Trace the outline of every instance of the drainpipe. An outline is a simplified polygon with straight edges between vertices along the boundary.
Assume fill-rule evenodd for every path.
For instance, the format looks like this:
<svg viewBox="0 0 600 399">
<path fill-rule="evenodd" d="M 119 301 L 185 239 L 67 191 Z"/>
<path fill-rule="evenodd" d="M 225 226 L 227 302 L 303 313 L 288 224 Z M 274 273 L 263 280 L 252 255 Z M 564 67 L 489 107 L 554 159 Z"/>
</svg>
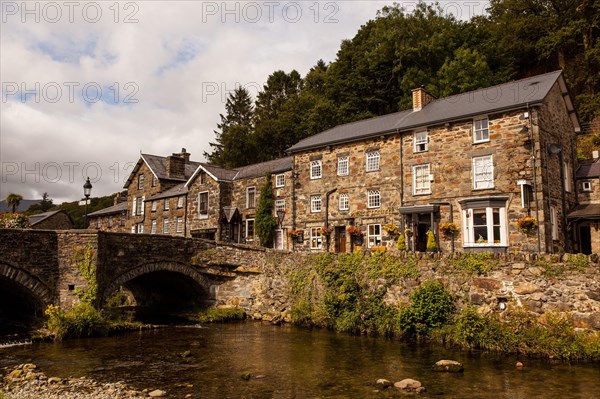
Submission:
<svg viewBox="0 0 600 399">
<path fill-rule="evenodd" d="M 533 173 L 533 181 L 534 189 L 533 187 L 534 198 L 536 206 L 535 215 L 536 218 L 539 222 L 539 205 L 538 196 L 537 175 L 537 171 L 535 151 L 535 145 L 532 120 L 533 116 L 530 110 L 529 103 L 527 103 L 527 111 L 528 115 L 530 136 L 531 144 L 531 154 Z M 538 254 L 542 253 L 541 252 L 541 235 L 539 227 L 537 230 L 537 246 Z"/>
<path fill-rule="evenodd" d="M 449 217 L 451 224 L 453 221 L 453 207 L 452 203 L 448 202 L 431 202 L 432 205 L 444 205 L 449 206 L 450 212 L 450 219 Z M 454 234 L 452 234 L 451 243 L 451 253 L 454 254 L 455 250 L 455 239 Z"/>
<path fill-rule="evenodd" d="M 325 210 L 326 208 L 324 227 L 327 228 L 329 227 L 329 199 L 330 195 L 337 191 L 337 188 L 333 188 L 335 189 L 330 190 L 325 193 Z M 326 245 L 326 251 L 329 252 L 330 241 L 327 238 Z"/>
</svg>

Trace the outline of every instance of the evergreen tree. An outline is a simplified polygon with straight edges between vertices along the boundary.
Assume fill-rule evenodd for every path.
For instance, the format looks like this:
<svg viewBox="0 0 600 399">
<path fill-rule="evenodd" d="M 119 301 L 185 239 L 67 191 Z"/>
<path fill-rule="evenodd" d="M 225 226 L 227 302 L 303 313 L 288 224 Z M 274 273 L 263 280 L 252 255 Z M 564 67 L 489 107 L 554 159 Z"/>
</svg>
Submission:
<svg viewBox="0 0 600 399">
<path fill-rule="evenodd" d="M 216 141 L 209 143 L 212 148 L 210 153 L 205 152 L 204 156 L 210 163 L 228 168 L 233 168 L 250 164 L 256 162 L 256 152 L 253 145 L 253 137 L 254 127 L 253 123 L 254 109 L 251 97 L 247 89 L 238 86 L 228 97 L 225 105 L 226 111 L 226 115 L 220 114 L 221 122 L 216 126 L 221 132 L 215 131 Z"/>
<path fill-rule="evenodd" d="M 261 188 L 259 202 L 256 211 L 255 221 L 256 227 L 256 232 L 260 240 L 260 244 L 265 247 L 273 247 L 274 239 L 274 233 L 277 226 L 277 221 L 273 215 L 274 211 L 274 196 L 272 184 L 272 177 L 270 173 L 265 176 L 266 181 Z"/>
</svg>

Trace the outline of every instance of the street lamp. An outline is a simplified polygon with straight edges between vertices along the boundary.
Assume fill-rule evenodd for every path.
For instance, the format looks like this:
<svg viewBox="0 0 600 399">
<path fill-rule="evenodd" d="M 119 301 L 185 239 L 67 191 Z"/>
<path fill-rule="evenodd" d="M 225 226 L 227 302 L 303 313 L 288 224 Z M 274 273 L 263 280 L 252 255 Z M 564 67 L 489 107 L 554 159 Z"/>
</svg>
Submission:
<svg viewBox="0 0 600 399">
<path fill-rule="evenodd" d="M 284 219 L 285 214 L 285 210 L 277 210 L 276 212 L 278 224 L 280 229 L 282 228 L 282 224 Z"/>
<path fill-rule="evenodd" d="M 91 194 L 92 186 L 92 185 L 89 178 L 89 176 L 83 186 L 84 191 L 84 195 L 86 199 L 85 204 L 84 226 L 84 229 L 87 229 L 88 225 L 87 224 L 87 207 L 89 198 Z"/>
</svg>

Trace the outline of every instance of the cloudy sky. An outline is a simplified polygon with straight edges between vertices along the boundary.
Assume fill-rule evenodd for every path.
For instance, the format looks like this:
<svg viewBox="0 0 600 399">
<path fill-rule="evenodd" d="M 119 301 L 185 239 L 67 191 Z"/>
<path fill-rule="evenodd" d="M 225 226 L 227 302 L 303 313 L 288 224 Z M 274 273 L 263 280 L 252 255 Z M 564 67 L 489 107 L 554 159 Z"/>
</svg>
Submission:
<svg viewBox="0 0 600 399">
<path fill-rule="evenodd" d="M 318 60 L 333 61 L 342 39 L 352 38 L 361 25 L 376 16 L 377 10 L 393 3 L 388 1 L 118 1 L 59 1 L 53 2 L 1 0 L 0 79 L 2 83 L 2 101 L 0 105 L 0 161 L 2 169 L 0 200 L 13 191 L 29 199 L 39 198 L 46 191 L 56 203 L 80 199 L 86 175 L 93 181 L 93 196 L 106 195 L 120 190 L 140 152 L 164 155 L 186 148 L 194 160 L 203 161 L 202 153 L 208 149 L 228 93 L 238 85 L 245 86 L 254 96 L 272 71 L 297 69 L 303 76 Z M 440 2 L 445 9 L 464 19 L 484 12 L 485 2 L 470 1 Z M 416 2 L 399 2 L 409 10 Z"/>
</svg>

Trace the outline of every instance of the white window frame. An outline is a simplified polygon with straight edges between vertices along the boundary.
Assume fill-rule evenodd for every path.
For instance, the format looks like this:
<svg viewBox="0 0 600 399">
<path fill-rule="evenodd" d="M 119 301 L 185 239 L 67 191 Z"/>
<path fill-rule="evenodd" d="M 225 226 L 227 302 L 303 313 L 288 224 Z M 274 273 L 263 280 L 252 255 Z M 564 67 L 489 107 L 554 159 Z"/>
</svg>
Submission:
<svg viewBox="0 0 600 399">
<path fill-rule="evenodd" d="M 143 234 L 144 232 L 144 227 L 143 223 L 137 223 L 136 226 L 136 230 L 138 234 Z"/>
<path fill-rule="evenodd" d="M 413 166 L 413 195 L 422 195 L 431 194 L 431 181 L 430 164 L 422 164 Z"/>
<path fill-rule="evenodd" d="M 472 167 L 473 189 L 476 190 L 490 189 L 494 188 L 494 172 L 493 155 L 484 155 L 486 156 L 472 157 Z"/>
<path fill-rule="evenodd" d="M 337 175 L 340 176 L 348 176 L 349 174 L 349 156 L 339 156 L 337 159 Z"/>
<path fill-rule="evenodd" d="M 585 192 L 592 192 L 592 182 L 590 181 L 582 181 L 582 191 Z"/>
<path fill-rule="evenodd" d="M 322 249 L 323 245 L 323 238 L 321 234 L 321 227 L 311 227 L 310 230 L 310 249 L 313 250 L 318 250 Z"/>
<path fill-rule="evenodd" d="M 254 186 L 250 186 L 252 187 L 247 187 L 246 192 L 246 208 L 248 209 L 252 209 L 256 207 L 256 187 Z"/>
<path fill-rule="evenodd" d="M 381 206 L 381 197 L 380 190 L 368 190 L 367 193 L 367 207 L 370 208 L 380 208 Z"/>
<path fill-rule="evenodd" d="M 314 160 L 310 162 L 310 178 L 311 180 L 318 179 L 322 178 L 322 160 L 320 159 L 318 160 Z"/>
<path fill-rule="evenodd" d="M 473 143 L 480 143 L 489 142 L 490 140 L 489 123 L 489 119 L 486 117 L 482 118 L 478 118 L 473 120 Z M 480 136 L 478 139 L 478 135 Z"/>
<path fill-rule="evenodd" d="M 382 231 L 381 224 L 370 224 L 367 226 L 368 248 L 369 248 L 382 245 Z"/>
<path fill-rule="evenodd" d="M 177 208 L 183 208 L 184 204 L 184 197 L 183 195 L 178 197 Z"/>
<path fill-rule="evenodd" d="M 378 150 L 373 150 L 375 151 L 370 151 L 366 153 L 366 163 L 365 168 L 366 166 L 366 172 L 378 171 L 380 168 L 380 151 Z"/>
<path fill-rule="evenodd" d="M 508 240 L 506 216 L 506 207 L 494 206 L 487 206 L 489 207 L 473 208 L 464 209 L 462 213 L 463 221 L 463 236 L 464 238 L 463 247 L 471 247 L 508 246 Z M 486 242 L 477 242 L 479 237 L 475 237 L 473 222 L 473 211 L 485 209 L 487 236 L 488 238 Z M 499 232 L 500 236 L 498 242 L 494 242 L 494 230 L 493 217 L 494 209 L 498 209 L 499 217 Z"/>
<path fill-rule="evenodd" d="M 133 202 L 133 216 L 140 215 L 144 215 L 144 204 L 145 196 L 142 196 L 138 197 L 134 197 Z"/>
<path fill-rule="evenodd" d="M 163 221 L 163 228 L 162 230 L 163 234 L 168 234 L 170 233 L 169 218 L 164 218 Z"/>
<path fill-rule="evenodd" d="M 254 241 L 255 237 L 255 219 L 253 218 L 247 218 L 245 222 L 245 237 L 246 241 Z M 250 223 L 252 226 L 252 236 L 250 236 L 248 235 L 249 227 Z"/>
<path fill-rule="evenodd" d="M 285 211 L 286 209 L 286 203 L 285 199 L 277 199 L 276 201 L 275 199 L 274 210 L 275 212 L 280 211 Z"/>
<path fill-rule="evenodd" d="M 426 130 L 420 130 L 422 131 L 418 131 L 414 132 L 413 141 L 413 150 L 415 153 L 424 152 L 428 151 L 428 144 L 429 140 L 428 135 L 428 131 Z"/>
<path fill-rule="evenodd" d="M 158 220 L 154 219 L 152 220 L 151 221 L 151 234 L 156 234 L 157 232 L 157 221 Z"/>
<path fill-rule="evenodd" d="M 144 174 L 140 174 L 138 177 L 138 190 L 140 190 L 144 188 L 144 183 L 145 177 L 144 179 Z"/>
<path fill-rule="evenodd" d="M 153 200 L 152 202 L 151 209 L 152 212 L 156 212 L 157 210 L 158 205 L 158 201 L 157 200 Z"/>
<path fill-rule="evenodd" d="M 285 174 L 277 174 L 275 177 L 275 186 L 276 188 L 280 188 L 285 186 Z"/>
<path fill-rule="evenodd" d="M 349 194 L 347 193 L 341 193 L 339 196 L 339 210 L 342 211 L 348 211 L 349 209 Z"/>
<path fill-rule="evenodd" d="M 322 211 L 322 200 L 321 195 L 313 195 L 310 200 L 311 202 L 311 213 L 317 213 Z"/>
<path fill-rule="evenodd" d="M 555 206 L 551 206 L 550 209 L 550 216 L 551 230 L 551 234 L 552 240 L 558 240 L 559 238 L 558 220 L 557 209 Z"/>
<path fill-rule="evenodd" d="M 168 210 L 170 209 L 170 205 L 169 200 L 171 199 L 167 198 L 164 198 L 163 204 L 163 208 L 164 210 Z"/>
<path fill-rule="evenodd" d="M 183 217 L 177 217 L 176 222 L 176 232 L 178 233 L 182 233 L 183 231 Z"/>
<path fill-rule="evenodd" d="M 207 219 L 208 217 L 209 203 L 209 193 L 208 191 L 198 192 L 198 218 L 201 219 Z M 202 212 L 201 205 L 202 204 L 201 197 L 204 194 L 206 194 L 206 207 L 205 212 Z"/>
</svg>

